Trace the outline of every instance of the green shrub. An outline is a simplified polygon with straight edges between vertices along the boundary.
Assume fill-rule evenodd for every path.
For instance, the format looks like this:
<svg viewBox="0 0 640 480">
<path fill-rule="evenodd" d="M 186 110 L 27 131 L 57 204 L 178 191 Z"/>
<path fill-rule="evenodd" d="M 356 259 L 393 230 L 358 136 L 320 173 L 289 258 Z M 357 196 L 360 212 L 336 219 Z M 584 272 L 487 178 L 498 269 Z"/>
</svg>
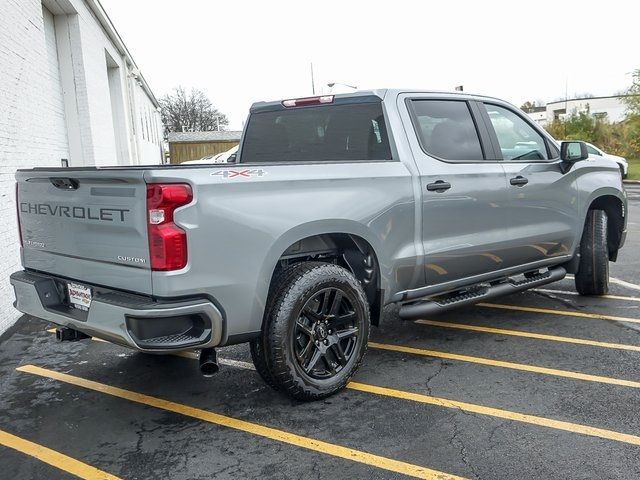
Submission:
<svg viewBox="0 0 640 480">
<path fill-rule="evenodd" d="M 557 119 L 545 127 L 552 136 L 559 140 L 582 140 L 593 144 L 608 153 L 622 156 L 628 159 L 635 159 L 640 158 L 640 115 L 628 115 L 626 119 L 620 122 L 610 123 L 604 118 L 598 118 L 591 115 L 588 110 L 584 112 L 574 112 L 563 120 Z"/>
</svg>

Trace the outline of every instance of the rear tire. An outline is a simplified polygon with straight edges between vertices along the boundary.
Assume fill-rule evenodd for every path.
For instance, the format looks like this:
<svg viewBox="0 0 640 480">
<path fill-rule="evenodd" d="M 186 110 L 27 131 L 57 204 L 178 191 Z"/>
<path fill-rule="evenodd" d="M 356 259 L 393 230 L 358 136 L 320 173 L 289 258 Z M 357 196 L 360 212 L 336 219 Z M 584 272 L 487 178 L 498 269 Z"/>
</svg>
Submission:
<svg viewBox="0 0 640 480">
<path fill-rule="evenodd" d="M 263 378 L 278 389 L 299 400 L 315 400 L 327 397 L 344 388 L 359 366 L 367 346 L 370 324 L 369 306 L 360 282 L 347 270 L 337 265 L 315 262 L 304 262 L 290 267 L 278 277 L 278 284 L 271 292 L 261 338 L 252 343 L 252 353 L 256 367 Z"/>
<path fill-rule="evenodd" d="M 250 342 L 250 351 L 253 363 L 258 373 L 267 384 L 275 390 L 280 390 L 271 373 L 266 352 L 265 335 L 262 334 L 258 337 Z M 282 294 L 283 289 L 288 285 L 291 277 L 296 275 L 296 264 L 285 268 L 278 273 L 271 285 L 263 320 L 263 326 L 268 324 L 268 315 L 272 310 L 275 302 Z"/>
<path fill-rule="evenodd" d="M 607 235 L 607 214 L 602 210 L 590 210 L 587 215 L 587 219 L 585 225 L 580 246 L 580 259 L 578 271 L 575 275 L 575 282 L 576 290 L 582 295 L 603 295 L 608 293 L 609 287 L 609 257 Z"/>
</svg>

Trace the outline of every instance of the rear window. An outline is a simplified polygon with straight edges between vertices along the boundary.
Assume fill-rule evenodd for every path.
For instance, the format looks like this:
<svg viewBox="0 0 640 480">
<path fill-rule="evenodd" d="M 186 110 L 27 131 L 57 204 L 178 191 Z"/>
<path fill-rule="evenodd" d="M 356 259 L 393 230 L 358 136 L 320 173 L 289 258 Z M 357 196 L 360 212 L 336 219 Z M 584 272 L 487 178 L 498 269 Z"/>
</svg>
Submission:
<svg viewBox="0 0 640 480">
<path fill-rule="evenodd" d="M 281 162 L 351 161 L 384 160 L 391 159 L 388 137 L 381 104 L 377 103 L 364 103 L 360 104 L 331 105 L 297 108 L 286 110 L 255 112 L 251 115 L 246 129 L 240 161 L 244 163 Z"/>
</svg>

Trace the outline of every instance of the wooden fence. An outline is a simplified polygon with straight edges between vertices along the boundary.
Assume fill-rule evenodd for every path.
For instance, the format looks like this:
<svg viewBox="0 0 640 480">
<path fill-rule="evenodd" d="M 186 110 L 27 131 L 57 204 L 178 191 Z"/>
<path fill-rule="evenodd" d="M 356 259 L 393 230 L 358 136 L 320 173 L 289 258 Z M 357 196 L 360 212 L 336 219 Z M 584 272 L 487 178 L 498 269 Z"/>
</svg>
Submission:
<svg viewBox="0 0 640 480">
<path fill-rule="evenodd" d="M 197 160 L 203 157 L 224 152 L 239 144 L 239 141 L 210 141 L 208 142 L 170 142 L 169 147 L 171 164 L 177 164 L 191 160 Z"/>
</svg>

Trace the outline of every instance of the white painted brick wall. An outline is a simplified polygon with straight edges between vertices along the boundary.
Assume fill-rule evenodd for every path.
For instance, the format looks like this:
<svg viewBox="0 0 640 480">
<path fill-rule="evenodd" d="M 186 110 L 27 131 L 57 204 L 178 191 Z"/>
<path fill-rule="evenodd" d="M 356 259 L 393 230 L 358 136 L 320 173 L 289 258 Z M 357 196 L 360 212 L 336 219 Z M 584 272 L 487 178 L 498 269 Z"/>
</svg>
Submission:
<svg viewBox="0 0 640 480">
<path fill-rule="evenodd" d="M 60 165 L 60 158 L 68 157 L 66 133 L 63 114 L 52 90 L 53 83 L 48 65 L 41 3 L 37 0 L 3 0 L 0 5 L 0 115 L 0 332 L 4 331 L 19 315 L 13 308 L 13 291 L 8 279 L 11 273 L 19 269 L 19 252 L 15 213 L 15 186 L 14 173 L 17 168 L 31 166 Z"/>
<path fill-rule="evenodd" d="M 71 158 L 71 165 L 108 165 L 116 163 L 116 150 L 106 66 L 105 50 L 119 63 L 124 83 L 129 81 L 137 99 L 135 114 L 137 127 L 142 113 L 138 106 L 153 104 L 136 82 L 127 78 L 127 68 L 123 59 L 91 11 L 83 0 L 68 0 L 76 12 L 80 43 L 72 43 L 74 70 L 75 97 L 77 101 L 77 121 L 81 127 L 68 132 L 63 105 L 60 101 L 60 87 L 48 60 L 43 19 L 42 0 L 0 0 L 0 334 L 20 316 L 12 306 L 14 295 L 8 278 L 11 273 L 20 269 L 18 241 L 15 214 L 15 169 L 39 166 L 60 166 L 60 158 Z M 151 164 L 160 162 L 160 145 L 142 138 L 141 132 L 127 121 L 127 141 L 130 147 L 129 162 Z M 81 141 L 81 159 L 70 154 L 69 145 L 74 139 Z M 140 158 L 134 158 L 135 147 L 139 150 Z"/>
</svg>

